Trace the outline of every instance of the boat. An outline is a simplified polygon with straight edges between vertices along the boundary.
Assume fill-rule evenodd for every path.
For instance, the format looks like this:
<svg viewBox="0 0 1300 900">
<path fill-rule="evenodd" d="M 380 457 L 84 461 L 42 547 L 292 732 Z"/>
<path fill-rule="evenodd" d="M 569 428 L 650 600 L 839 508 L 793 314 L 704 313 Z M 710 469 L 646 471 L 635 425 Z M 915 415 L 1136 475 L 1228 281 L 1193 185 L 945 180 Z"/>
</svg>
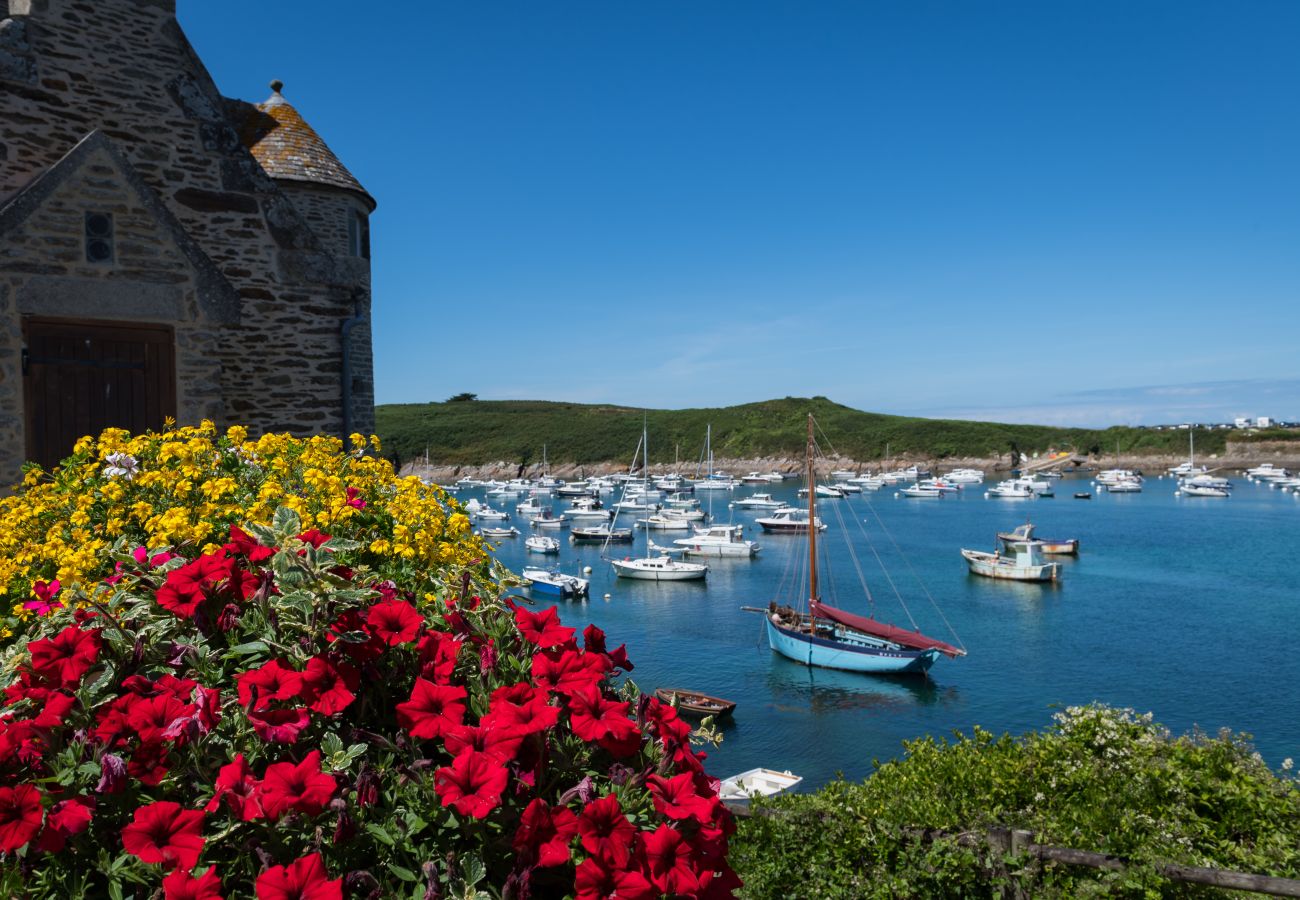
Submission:
<svg viewBox="0 0 1300 900">
<path fill-rule="evenodd" d="M 732 501 L 732 505 L 739 508 L 770 509 L 774 510 L 782 507 L 784 503 L 773 498 L 771 494 L 765 493 L 756 493 L 751 496 Z"/>
<path fill-rule="evenodd" d="M 881 674 L 925 673 L 940 656 L 965 656 L 965 650 L 923 634 L 918 630 L 910 630 L 883 623 L 872 617 L 855 614 L 823 603 L 819 592 L 817 543 L 818 529 L 805 527 L 808 543 L 806 613 L 771 602 L 765 611 L 765 628 L 770 648 L 784 657 L 808 666 Z M 808 484 L 815 484 L 814 455 L 814 420 L 810 413 L 807 423 L 806 466 Z M 815 490 L 809 497 L 804 522 L 817 522 Z"/>
<path fill-rule="evenodd" d="M 536 496 L 530 496 L 522 502 L 516 505 L 516 512 L 523 515 L 530 516 L 541 513 L 544 508 Z"/>
<path fill-rule="evenodd" d="M 534 529 L 555 530 L 562 529 L 567 524 L 567 520 L 562 516 L 559 517 L 555 516 L 550 508 L 544 508 L 540 515 L 530 519 L 530 523 Z"/>
<path fill-rule="evenodd" d="M 658 688 L 653 692 L 660 701 L 674 706 L 681 712 L 704 716 L 712 716 L 719 718 L 730 716 L 736 707 L 736 702 L 698 692 L 674 688 Z"/>
<path fill-rule="evenodd" d="M 1136 481 L 1140 483 L 1142 479 L 1141 474 L 1132 470 L 1115 468 L 1102 471 L 1097 475 L 1095 480 L 1099 484 L 1107 486 L 1122 481 Z"/>
<path fill-rule="evenodd" d="M 847 470 L 836 470 L 831 472 L 831 478 L 835 481 L 847 481 L 857 477 L 859 473 Z"/>
<path fill-rule="evenodd" d="M 1245 473 L 1249 478 L 1267 481 L 1279 480 L 1287 478 L 1290 474 L 1289 470 L 1283 467 L 1278 467 L 1271 463 L 1264 463 L 1260 465 L 1246 470 Z"/>
<path fill-rule="evenodd" d="M 763 768 L 754 768 L 721 780 L 719 786 L 719 798 L 725 802 L 747 804 L 753 796 L 771 796 L 793 788 L 803 780 L 801 776 L 795 775 L 789 771 L 780 771 Z"/>
<path fill-rule="evenodd" d="M 489 520 L 500 521 L 509 519 L 509 514 L 504 511 L 494 509 L 489 506 L 484 506 L 479 509 L 475 515 L 478 520 Z"/>
<path fill-rule="evenodd" d="M 899 494 L 905 497 L 937 499 L 943 497 L 943 492 L 936 487 L 919 484 L 915 484 L 902 489 Z"/>
<path fill-rule="evenodd" d="M 607 522 L 593 527 L 573 527 L 570 532 L 570 540 L 574 543 L 631 543 L 633 535 L 631 528 L 612 529 Z"/>
<path fill-rule="evenodd" d="M 479 532 L 481 536 L 491 539 L 503 539 L 512 538 L 518 536 L 520 532 L 514 527 L 505 528 L 493 527 L 483 527 Z"/>
<path fill-rule="evenodd" d="M 960 468 L 952 471 L 943 476 L 944 479 L 955 484 L 974 484 L 983 483 L 986 474 L 981 470 L 970 468 Z"/>
<path fill-rule="evenodd" d="M 696 491 L 733 490 L 739 483 L 724 473 L 715 473 L 713 467 L 713 456 L 711 446 L 711 422 L 706 427 L 706 440 L 704 452 L 707 457 L 707 464 L 708 468 L 706 477 L 702 479 L 695 479 L 690 482 Z"/>
<path fill-rule="evenodd" d="M 1014 481 L 1002 481 L 985 492 L 985 498 L 1016 499 L 1033 499 L 1036 495 L 1033 490 Z"/>
<path fill-rule="evenodd" d="M 760 551 L 757 543 L 742 538 L 743 526 L 737 525 L 713 525 L 703 530 L 697 530 L 693 536 L 674 540 L 673 544 L 685 550 L 686 556 L 742 557 L 751 558 Z"/>
<path fill-rule="evenodd" d="M 538 568 L 524 568 L 521 574 L 529 583 L 530 590 L 537 594 L 561 597 L 585 597 L 590 589 L 588 580 L 562 573 L 557 570 Z"/>
<path fill-rule="evenodd" d="M 576 497 L 588 497 L 598 495 L 599 489 L 591 486 L 585 481 L 570 482 L 560 486 L 555 489 L 555 494 L 558 496 L 571 498 Z"/>
<path fill-rule="evenodd" d="M 558 554 L 560 549 L 560 544 L 557 539 L 543 535 L 532 535 L 525 540 L 525 546 L 528 552 L 547 554 Z"/>
<path fill-rule="evenodd" d="M 874 491 L 880 490 L 886 483 L 880 476 L 874 475 L 862 475 L 847 482 L 863 490 Z"/>
<path fill-rule="evenodd" d="M 1044 560 L 1039 542 L 1029 539 L 1002 539 L 1003 549 L 992 552 L 963 549 L 959 552 L 966 559 L 971 574 L 998 579 L 1035 582 L 1055 581 L 1059 575 L 1061 564 Z"/>
<path fill-rule="evenodd" d="M 749 484 L 763 484 L 768 483 L 768 476 L 762 473 L 756 472 L 749 472 L 740 479 L 742 483 Z"/>
<path fill-rule="evenodd" d="M 1075 492 L 1073 495 L 1074 499 L 1085 500 L 1090 500 L 1092 496 L 1090 492 L 1083 491 L 1085 492 Z"/>
<path fill-rule="evenodd" d="M 1212 485 L 1196 484 L 1187 482 L 1182 484 L 1176 493 L 1183 496 L 1192 497 L 1226 498 L 1231 496 L 1227 488 Z"/>
<path fill-rule="evenodd" d="M 636 524 L 648 530 L 673 531 L 682 531 L 689 530 L 691 526 L 689 520 L 679 517 L 675 517 L 659 514 L 636 520 Z"/>
<path fill-rule="evenodd" d="M 705 578 L 709 567 L 704 564 L 681 562 L 666 555 L 619 559 L 611 560 L 611 564 L 618 577 L 642 580 L 663 581 L 696 580 Z"/>
<path fill-rule="evenodd" d="M 1108 493 L 1129 493 L 1140 492 L 1144 489 L 1141 479 L 1121 479 L 1104 484 Z"/>
<path fill-rule="evenodd" d="M 845 494 L 839 487 L 822 484 L 817 484 L 815 489 L 817 496 L 825 498 L 844 498 Z M 806 497 L 808 493 L 807 487 L 798 489 L 798 496 L 802 497 Z"/>
<path fill-rule="evenodd" d="M 755 520 L 766 532 L 781 532 L 804 533 L 809 531 L 809 517 L 806 509 L 790 507 L 782 507 L 774 511 L 772 516 L 759 518 Z M 818 517 L 815 521 L 817 531 L 825 531 L 827 526 Z"/>
<path fill-rule="evenodd" d="M 1034 526 L 1027 522 L 1007 533 L 998 533 L 997 538 L 1005 546 L 1011 542 L 1032 540 L 1039 543 L 1041 552 L 1046 555 L 1077 555 L 1079 548 L 1079 539 L 1058 539 L 1040 538 L 1034 536 Z"/>
</svg>

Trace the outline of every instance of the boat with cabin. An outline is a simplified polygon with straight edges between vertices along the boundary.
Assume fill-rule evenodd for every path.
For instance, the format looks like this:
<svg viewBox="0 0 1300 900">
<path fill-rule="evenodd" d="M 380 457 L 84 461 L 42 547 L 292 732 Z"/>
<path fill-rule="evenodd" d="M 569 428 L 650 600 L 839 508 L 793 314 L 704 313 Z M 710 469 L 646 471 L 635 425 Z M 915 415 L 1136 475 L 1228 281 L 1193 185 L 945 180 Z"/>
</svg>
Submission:
<svg viewBox="0 0 1300 900">
<path fill-rule="evenodd" d="M 530 591 L 535 594 L 560 597 L 586 597 L 589 590 L 589 580 L 562 573 L 555 569 L 531 568 L 522 569 L 521 576 L 529 582 Z"/>
<path fill-rule="evenodd" d="M 525 546 L 528 552 L 543 554 L 558 554 L 560 550 L 560 544 L 558 540 L 552 537 L 538 534 L 529 536 L 525 541 Z"/>
<path fill-rule="evenodd" d="M 785 505 L 782 501 L 776 500 L 768 493 L 756 493 L 747 497 L 732 501 L 732 506 L 747 509 L 768 509 L 773 510 L 778 509 Z"/>
<path fill-rule="evenodd" d="M 570 539 L 574 544 L 615 543 L 631 543 L 633 539 L 632 529 L 628 528 L 619 529 L 611 528 L 609 523 L 603 523 L 593 527 L 575 527 L 570 530 Z"/>
<path fill-rule="evenodd" d="M 743 525 L 720 525 L 714 524 L 703 530 L 697 529 L 691 537 L 675 539 L 672 544 L 684 550 L 686 556 L 736 557 L 753 558 L 759 551 L 759 546 L 756 542 L 743 539 Z"/>
<path fill-rule="evenodd" d="M 491 539 L 507 539 L 517 537 L 520 533 L 517 528 L 511 527 L 504 528 L 498 527 L 484 527 L 479 530 L 480 536 Z"/>
<path fill-rule="evenodd" d="M 1045 561 L 1039 542 L 1032 539 L 1017 539 L 1007 540 L 1003 535 L 999 535 L 1002 545 L 1000 549 L 993 552 L 964 549 L 960 551 L 972 574 L 996 579 L 1035 582 L 1055 581 L 1059 577 L 1060 563 Z"/>
<path fill-rule="evenodd" d="M 1046 555 L 1077 555 L 1079 550 L 1079 542 L 1078 538 L 1070 539 L 1053 539 L 1036 537 L 1034 533 L 1034 526 L 1027 522 L 1009 532 L 997 534 L 997 538 L 1004 546 L 1017 541 L 1036 541 L 1040 546 L 1040 551 Z"/>
<path fill-rule="evenodd" d="M 771 516 L 757 518 L 756 522 L 767 532 L 806 533 L 809 529 L 808 509 L 795 507 L 784 506 L 774 511 Z M 816 530 L 825 531 L 828 526 L 818 517 L 815 522 Z"/>
</svg>

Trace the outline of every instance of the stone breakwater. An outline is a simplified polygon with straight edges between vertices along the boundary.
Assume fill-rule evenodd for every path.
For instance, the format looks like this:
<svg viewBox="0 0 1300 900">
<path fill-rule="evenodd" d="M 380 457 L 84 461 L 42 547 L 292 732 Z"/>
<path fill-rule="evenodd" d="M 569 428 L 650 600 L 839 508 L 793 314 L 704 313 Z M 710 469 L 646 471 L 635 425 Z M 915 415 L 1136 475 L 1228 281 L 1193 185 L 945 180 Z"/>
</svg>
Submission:
<svg viewBox="0 0 1300 900">
<path fill-rule="evenodd" d="M 840 470 L 869 473 L 906 468 L 914 464 L 938 473 L 966 467 L 980 469 L 992 476 L 1009 472 L 1012 466 L 1009 454 L 996 457 L 949 457 L 937 459 L 920 456 L 901 456 L 891 459 L 887 468 L 881 460 L 858 461 L 844 457 L 831 457 L 817 461 L 818 474 L 829 477 L 832 471 Z M 1266 462 L 1296 470 L 1300 468 L 1300 442 L 1270 442 L 1251 444 L 1229 444 L 1225 453 L 1197 457 L 1196 462 L 1212 470 L 1231 473 Z M 507 480 L 511 478 L 538 477 L 544 474 L 540 464 L 522 465 L 516 462 L 500 461 L 475 465 L 425 465 L 420 460 L 402 466 L 402 474 L 414 474 L 438 483 L 452 483 L 462 478 Z M 1084 467 L 1095 469 L 1127 468 L 1157 475 L 1187 459 L 1181 454 L 1134 454 L 1074 457 L 1061 464 L 1064 471 Z M 778 472 L 797 478 L 803 471 L 803 460 L 790 458 L 729 459 L 715 458 L 714 469 L 739 477 L 749 472 Z M 615 461 L 602 463 L 554 463 L 548 469 L 552 477 L 568 480 L 627 472 L 627 463 Z M 671 464 L 653 464 L 650 469 L 653 475 L 667 474 L 675 469 Z M 675 467 L 682 474 L 693 475 L 696 467 L 692 464 Z M 1045 460 L 1031 458 L 1026 462 L 1032 466 Z"/>
</svg>

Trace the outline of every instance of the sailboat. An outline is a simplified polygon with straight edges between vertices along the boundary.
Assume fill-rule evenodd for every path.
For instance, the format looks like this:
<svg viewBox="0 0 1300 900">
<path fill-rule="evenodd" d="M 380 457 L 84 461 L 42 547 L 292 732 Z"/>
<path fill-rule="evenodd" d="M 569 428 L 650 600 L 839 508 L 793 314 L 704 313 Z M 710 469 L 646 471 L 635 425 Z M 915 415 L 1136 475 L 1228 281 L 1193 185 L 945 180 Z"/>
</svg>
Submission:
<svg viewBox="0 0 1300 900">
<path fill-rule="evenodd" d="M 792 660 L 810 666 L 879 674 L 926 673 L 940 656 L 956 657 L 965 655 L 965 650 L 921 633 L 890 625 L 827 605 L 821 601 L 818 588 L 817 529 L 808 529 L 808 612 L 804 613 L 772 602 L 765 611 L 765 629 L 771 649 Z M 813 418 L 809 414 L 807 426 L 807 484 L 815 484 Z M 816 491 L 808 491 L 808 519 L 816 522 Z"/>
<path fill-rule="evenodd" d="M 713 455 L 711 447 L 711 423 L 706 426 L 706 438 L 705 451 L 708 469 L 706 478 L 693 480 L 694 489 L 698 491 L 721 490 L 733 490 L 737 484 L 730 476 L 722 475 L 715 475 L 713 468 Z"/>
<path fill-rule="evenodd" d="M 1168 469 L 1168 474 L 1180 478 L 1188 478 L 1208 471 L 1206 466 L 1196 467 L 1194 460 L 1194 437 L 1195 427 L 1189 424 L 1189 456 L 1187 461 Z"/>
<path fill-rule="evenodd" d="M 641 580 L 662 581 L 695 580 L 704 579 L 708 571 L 708 565 L 678 561 L 665 552 L 654 555 L 654 547 L 649 535 L 649 525 L 646 529 L 648 547 L 645 557 L 625 557 L 621 559 L 612 559 L 606 556 L 618 577 Z M 643 436 L 634 457 L 631 471 L 636 471 L 636 456 L 644 452 L 644 471 L 648 474 L 648 430 L 643 422 Z M 610 535 L 601 551 L 603 557 L 614 532 L 614 527 L 622 504 L 616 504 L 614 517 L 610 524 Z M 624 486 L 624 497 L 626 497 L 627 482 Z M 682 519 L 682 525 L 688 524 Z"/>
</svg>

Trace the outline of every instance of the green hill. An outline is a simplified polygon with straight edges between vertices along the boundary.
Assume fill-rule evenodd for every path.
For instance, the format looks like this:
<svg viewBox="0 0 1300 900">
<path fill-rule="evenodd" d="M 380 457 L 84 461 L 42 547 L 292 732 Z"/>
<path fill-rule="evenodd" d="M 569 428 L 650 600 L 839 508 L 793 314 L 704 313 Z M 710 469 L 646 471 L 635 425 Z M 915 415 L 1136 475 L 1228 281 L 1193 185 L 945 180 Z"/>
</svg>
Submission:
<svg viewBox="0 0 1300 900">
<path fill-rule="evenodd" d="M 1024 454 L 1054 449 L 1108 455 L 1117 452 L 1183 454 L 1187 448 L 1187 432 L 1120 427 L 1101 430 L 916 418 L 858 411 L 823 398 L 787 398 L 720 408 L 653 410 L 557 402 L 461 400 L 437 403 L 380 405 L 376 410 L 376 428 L 387 451 L 404 462 L 427 453 L 437 465 L 473 465 L 504 461 L 526 464 L 540 462 L 544 443 L 552 463 L 629 462 L 639 439 L 644 415 L 649 429 L 651 463 L 671 463 L 678 451 L 683 462 L 691 464 L 701 455 L 707 425 L 712 425 L 714 455 L 719 458 L 802 457 L 806 414 L 812 411 L 822 432 L 817 438 L 822 449 L 861 461 L 883 460 L 887 450 L 892 457 L 994 457 L 1008 453 L 1013 444 Z M 1225 432 L 1197 429 L 1197 455 L 1223 452 Z"/>
</svg>

